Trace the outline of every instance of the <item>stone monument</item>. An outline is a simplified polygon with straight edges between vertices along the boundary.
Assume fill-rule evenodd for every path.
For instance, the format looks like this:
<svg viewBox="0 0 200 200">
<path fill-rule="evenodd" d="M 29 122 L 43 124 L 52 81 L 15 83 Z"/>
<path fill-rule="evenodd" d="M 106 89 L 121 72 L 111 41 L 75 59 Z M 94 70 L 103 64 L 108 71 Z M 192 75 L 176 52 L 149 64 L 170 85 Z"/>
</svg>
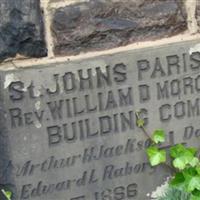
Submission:
<svg viewBox="0 0 200 200">
<path fill-rule="evenodd" d="M 136 125 L 135 111 L 140 111 L 145 121 L 145 126 L 150 133 L 155 129 L 160 128 L 165 129 L 167 136 L 167 143 L 161 148 L 167 148 L 173 144 L 183 142 L 189 145 L 194 145 L 198 146 L 200 133 L 199 117 L 200 113 L 200 40 L 170 44 L 152 48 L 138 49 L 73 61 L 57 62 L 40 66 L 12 69 L 2 68 L 0 74 L 0 164 L 0 170 L 1 190 L 12 191 L 12 200 L 131 200 L 143 200 L 150 199 L 147 194 L 164 182 L 171 172 L 163 167 L 152 168 L 147 161 L 145 150 L 150 144 L 149 140 Z"/>
</svg>

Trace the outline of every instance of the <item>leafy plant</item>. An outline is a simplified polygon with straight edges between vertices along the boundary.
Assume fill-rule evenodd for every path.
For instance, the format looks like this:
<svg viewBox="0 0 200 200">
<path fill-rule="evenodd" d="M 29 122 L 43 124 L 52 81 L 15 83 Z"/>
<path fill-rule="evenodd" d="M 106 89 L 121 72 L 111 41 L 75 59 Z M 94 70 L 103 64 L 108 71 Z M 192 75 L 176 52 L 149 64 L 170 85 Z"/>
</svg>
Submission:
<svg viewBox="0 0 200 200">
<path fill-rule="evenodd" d="M 140 113 L 138 111 L 136 114 L 137 122 L 137 126 L 142 129 L 144 133 L 152 142 L 150 147 L 146 149 L 147 156 L 151 165 L 156 166 L 162 164 L 168 165 L 172 171 L 172 177 L 169 183 L 170 188 L 177 189 L 175 190 L 181 191 L 189 195 L 189 200 L 200 200 L 200 161 L 197 155 L 197 149 L 193 147 L 186 147 L 182 144 L 177 144 L 171 147 L 168 152 L 160 148 L 160 144 L 164 143 L 166 135 L 163 129 L 156 129 L 152 135 L 148 134 L 144 126 L 145 125 L 144 120 L 140 117 Z M 170 165 L 166 162 L 167 160 L 167 153 L 169 158 Z M 173 190 L 169 192 L 175 192 Z M 168 200 L 173 200 L 173 198 Z"/>
</svg>

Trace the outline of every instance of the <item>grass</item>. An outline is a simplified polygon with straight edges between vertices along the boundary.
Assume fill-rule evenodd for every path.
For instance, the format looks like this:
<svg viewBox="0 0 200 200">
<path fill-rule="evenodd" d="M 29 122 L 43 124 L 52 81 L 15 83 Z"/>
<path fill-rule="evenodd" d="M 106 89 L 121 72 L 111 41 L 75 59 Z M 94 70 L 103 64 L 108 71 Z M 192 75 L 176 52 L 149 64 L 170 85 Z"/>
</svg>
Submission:
<svg viewBox="0 0 200 200">
<path fill-rule="evenodd" d="M 173 188 L 169 188 L 166 192 L 164 196 L 159 198 L 159 200 L 190 200 L 190 196 L 189 194 L 179 190 Z"/>
</svg>

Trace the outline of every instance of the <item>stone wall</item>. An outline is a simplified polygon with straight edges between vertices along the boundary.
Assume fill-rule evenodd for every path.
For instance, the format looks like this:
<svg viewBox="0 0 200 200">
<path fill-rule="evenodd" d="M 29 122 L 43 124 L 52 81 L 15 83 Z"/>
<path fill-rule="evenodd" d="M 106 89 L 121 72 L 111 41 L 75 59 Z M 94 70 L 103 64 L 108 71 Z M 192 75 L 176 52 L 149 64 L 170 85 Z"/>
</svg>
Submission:
<svg viewBox="0 0 200 200">
<path fill-rule="evenodd" d="M 0 24 L 0 61 L 14 61 L 18 59 L 37 58 L 45 57 L 45 59 L 76 55 L 80 54 L 82 55 L 88 52 L 103 52 L 103 50 L 114 49 L 118 47 L 125 47 L 130 44 L 146 43 L 144 41 L 157 41 L 157 43 L 164 38 L 168 38 L 168 42 L 175 37 L 175 39 L 197 37 L 200 23 L 200 0 L 103 0 L 42 0 L 38 1 L 32 0 L 0 0 L 0 13 L 1 17 Z"/>
</svg>

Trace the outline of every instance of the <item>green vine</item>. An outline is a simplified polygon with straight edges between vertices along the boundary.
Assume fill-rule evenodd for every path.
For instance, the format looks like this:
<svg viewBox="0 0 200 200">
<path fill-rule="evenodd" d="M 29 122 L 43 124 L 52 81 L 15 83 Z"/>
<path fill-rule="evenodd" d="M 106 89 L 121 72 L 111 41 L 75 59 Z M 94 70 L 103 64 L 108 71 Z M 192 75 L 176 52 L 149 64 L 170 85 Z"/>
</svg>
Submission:
<svg viewBox="0 0 200 200">
<path fill-rule="evenodd" d="M 137 121 L 137 125 L 143 132 L 152 142 L 150 146 L 146 149 L 146 153 L 151 166 L 155 166 L 163 164 L 167 166 L 171 169 L 172 173 L 172 177 L 169 182 L 169 187 L 182 191 L 190 195 L 190 200 L 200 200 L 200 161 L 197 154 L 198 154 L 197 148 L 191 147 L 186 147 L 182 144 L 177 144 L 170 147 L 168 151 L 160 148 L 160 144 L 164 143 L 166 139 L 166 135 L 163 129 L 159 129 L 155 130 L 152 135 L 148 134 L 144 126 L 146 124 L 140 115 L 140 112 L 137 112 L 136 115 Z M 167 158 L 170 160 L 167 162 Z"/>
</svg>

